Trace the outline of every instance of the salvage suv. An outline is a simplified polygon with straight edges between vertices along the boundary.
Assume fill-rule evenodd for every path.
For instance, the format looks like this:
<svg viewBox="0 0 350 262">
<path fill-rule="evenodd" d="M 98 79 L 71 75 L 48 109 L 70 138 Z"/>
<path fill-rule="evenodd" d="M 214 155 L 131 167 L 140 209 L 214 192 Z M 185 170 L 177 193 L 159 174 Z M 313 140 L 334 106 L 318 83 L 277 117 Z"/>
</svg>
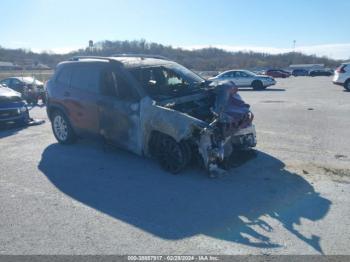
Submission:
<svg viewBox="0 0 350 262">
<path fill-rule="evenodd" d="M 75 57 L 58 65 L 53 76 L 46 84 L 48 94 L 47 107 L 48 116 L 51 121 L 53 133 L 60 144 L 71 144 L 79 137 L 88 135 L 103 137 L 105 141 L 136 154 L 156 158 L 164 169 L 172 173 L 177 173 L 184 169 L 192 160 L 198 160 L 207 170 L 210 175 L 225 172 L 236 152 L 247 151 L 256 145 L 255 129 L 252 123 L 253 115 L 238 94 L 232 83 L 218 83 L 212 84 L 181 65 L 158 56 L 134 55 L 118 55 L 111 57 Z"/>
</svg>

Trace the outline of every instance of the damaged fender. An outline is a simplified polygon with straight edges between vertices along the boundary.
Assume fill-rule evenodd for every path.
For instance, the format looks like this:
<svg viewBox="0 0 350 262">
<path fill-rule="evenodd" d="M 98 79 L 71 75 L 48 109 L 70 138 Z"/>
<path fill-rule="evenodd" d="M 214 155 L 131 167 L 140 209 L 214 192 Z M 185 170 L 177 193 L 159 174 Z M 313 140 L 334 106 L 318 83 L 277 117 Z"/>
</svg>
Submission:
<svg viewBox="0 0 350 262">
<path fill-rule="evenodd" d="M 205 127 L 207 125 L 205 122 L 184 113 L 157 105 L 153 100 L 148 97 L 144 97 L 140 102 L 141 106 L 140 114 L 141 122 L 141 130 L 143 145 L 143 150 L 144 154 L 149 156 L 148 142 L 150 138 L 153 131 L 157 131 L 170 136 L 178 142 L 182 140 L 190 138 L 194 129 L 199 128 Z"/>
</svg>

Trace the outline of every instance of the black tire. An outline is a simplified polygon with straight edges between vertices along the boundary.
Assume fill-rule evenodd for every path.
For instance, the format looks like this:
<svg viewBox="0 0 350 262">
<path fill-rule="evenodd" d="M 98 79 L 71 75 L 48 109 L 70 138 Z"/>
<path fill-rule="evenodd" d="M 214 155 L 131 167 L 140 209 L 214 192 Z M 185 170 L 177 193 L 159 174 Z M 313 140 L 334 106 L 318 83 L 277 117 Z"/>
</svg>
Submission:
<svg viewBox="0 0 350 262">
<path fill-rule="evenodd" d="M 350 79 L 348 79 L 344 84 L 344 86 L 345 90 L 350 91 Z"/>
<path fill-rule="evenodd" d="M 164 170 L 173 174 L 177 174 L 181 171 L 187 166 L 191 159 L 191 151 L 189 146 L 186 142 L 182 142 L 178 143 L 172 137 L 161 134 L 157 134 L 157 145 L 155 150 L 155 156 L 159 162 L 159 163 Z"/>
<path fill-rule="evenodd" d="M 258 80 L 254 80 L 256 81 L 253 81 L 252 86 L 254 90 L 263 90 L 267 88 L 265 87 L 264 87 L 262 82 Z"/>
<path fill-rule="evenodd" d="M 57 141 L 61 144 L 71 144 L 75 142 L 77 137 L 73 130 L 69 121 L 65 114 L 59 110 L 55 110 L 52 114 L 51 118 L 52 130 Z"/>
</svg>

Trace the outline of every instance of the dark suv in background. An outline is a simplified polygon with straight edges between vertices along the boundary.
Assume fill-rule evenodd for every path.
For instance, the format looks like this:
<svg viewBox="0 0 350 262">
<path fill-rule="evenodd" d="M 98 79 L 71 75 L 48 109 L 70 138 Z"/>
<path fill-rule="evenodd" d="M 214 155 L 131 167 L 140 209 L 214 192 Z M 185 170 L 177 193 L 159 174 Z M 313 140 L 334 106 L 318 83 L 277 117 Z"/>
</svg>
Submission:
<svg viewBox="0 0 350 262">
<path fill-rule="evenodd" d="M 26 103 L 21 99 L 21 94 L 11 89 L 0 84 L 0 127 L 1 127 L 9 123 L 13 123 L 19 125 L 25 125 L 30 121 L 28 109 Z"/>
<path fill-rule="evenodd" d="M 4 79 L 1 80 L 0 83 L 1 84 L 10 88 L 21 94 L 23 99 L 27 101 L 30 104 L 38 104 L 38 99 L 42 100 L 42 103 L 45 104 L 46 100 L 44 85 L 42 82 L 32 77 L 25 77 L 19 76 L 21 77 L 11 77 Z"/>
<path fill-rule="evenodd" d="M 252 124 L 253 117 L 248 105 L 243 102 L 238 94 L 234 94 L 236 112 L 234 117 L 236 121 L 229 124 L 221 122 L 222 113 L 218 108 L 224 107 L 216 100 L 217 94 L 217 88 L 193 72 L 178 64 L 158 56 L 129 56 L 122 55 L 114 57 L 77 57 L 59 64 L 53 76 L 46 84 L 48 95 L 47 112 L 52 124 L 53 133 L 58 141 L 63 144 L 73 143 L 77 137 L 86 136 L 102 136 L 105 140 L 134 153 L 156 158 L 164 169 L 173 173 L 178 173 L 193 159 L 200 161 L 211 174 L 219 172 L 228 167 L 233 153 L 245 151 L 255 146 L 256 142 L 255 130 Z M 224 99 L 228 94 L 219 92 Z M 237 89 L 227 88 L 232 92 Z"/>
</svg>

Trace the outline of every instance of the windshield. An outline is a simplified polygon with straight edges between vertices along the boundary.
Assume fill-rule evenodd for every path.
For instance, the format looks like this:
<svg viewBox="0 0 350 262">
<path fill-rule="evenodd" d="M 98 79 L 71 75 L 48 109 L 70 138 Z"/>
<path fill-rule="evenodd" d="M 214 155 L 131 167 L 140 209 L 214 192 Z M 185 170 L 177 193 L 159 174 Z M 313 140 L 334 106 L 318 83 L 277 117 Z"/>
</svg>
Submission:
<svg viewBox="0 0 350 262">
<path fill-rule="evenodd" d="M 190 94 L 194 92 L 200 91 L 200 89 L 205 80 L 188 69 L 180 65 L 176 64 L 164 64 L 166 65 L 161 65 L 139 68 L 130 69 L 131 74 L 136 78 L 151 97 L 157 100 L 164 99 L 176 96 L 180 96 Z"/>
</svg>

